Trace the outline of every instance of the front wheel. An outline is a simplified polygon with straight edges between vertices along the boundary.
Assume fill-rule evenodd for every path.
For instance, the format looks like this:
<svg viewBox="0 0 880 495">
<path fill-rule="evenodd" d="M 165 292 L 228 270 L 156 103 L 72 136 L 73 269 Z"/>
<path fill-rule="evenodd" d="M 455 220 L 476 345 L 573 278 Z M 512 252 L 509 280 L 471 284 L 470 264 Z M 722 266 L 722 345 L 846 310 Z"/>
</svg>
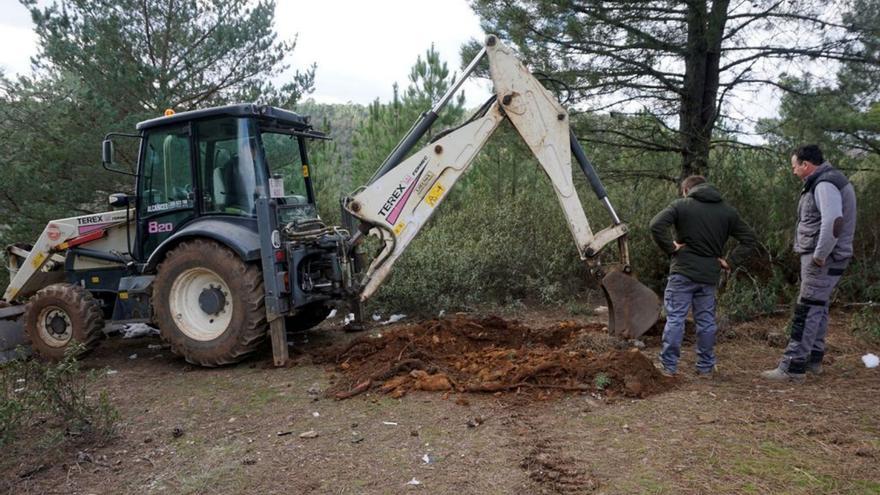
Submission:
<svg viewBox="0 0 880 495">
<path fill-rule="evenodd" d="M 75 345 L 79 345 L 77 352 L 83 354 L 96 347 L 102 337 L 105 324 L 99 303 L 90 293 L 78 285 L 64 283 L 51 285 L 40 290 L 29 300 L 24 316 L 24 322 L 27 336 L 34 351 L 40 356 L 54 361 L 61 360 Z"/>
<path fill-rule="evenodd" d="M 246 263 L 225 246 L 209 240 L 195 240 L 182 243 L 171 251 L 159 267 L 154 286 L 152 304 L 162 338 L 170 344 L 173 352 L 184 357 L 190 363 L 212 367 L 238 362 L 256 350 L 265 337 L 268 325 L 266 317 L 262 273 L 256 265 Z"/>
</svg>

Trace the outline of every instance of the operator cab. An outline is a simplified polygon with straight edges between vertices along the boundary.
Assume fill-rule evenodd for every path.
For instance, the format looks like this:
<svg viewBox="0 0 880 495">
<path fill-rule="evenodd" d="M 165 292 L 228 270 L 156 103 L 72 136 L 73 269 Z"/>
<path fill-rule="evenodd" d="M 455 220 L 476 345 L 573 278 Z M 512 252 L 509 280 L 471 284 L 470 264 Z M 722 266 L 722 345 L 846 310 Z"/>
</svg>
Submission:
<svg viewBox="0 0 880 495">
<path fill-rule="evenodd" d="M 239 104 L 175 114 L 142 122 L 137 125 L 141 140 L 137 187 L 137 259 L 145 261 L 159 245 L 182 227 L 198 218 L 217 217 L 257 230 L 257 198 L 275 198 L 287 221 L 297 218 L 317 218 L 314 190 L 308 168 L 307 139 L 328 139 L 324 134 L 312 129 L 308 118 L 279 108 L 249 104 Z"/>
</svg>

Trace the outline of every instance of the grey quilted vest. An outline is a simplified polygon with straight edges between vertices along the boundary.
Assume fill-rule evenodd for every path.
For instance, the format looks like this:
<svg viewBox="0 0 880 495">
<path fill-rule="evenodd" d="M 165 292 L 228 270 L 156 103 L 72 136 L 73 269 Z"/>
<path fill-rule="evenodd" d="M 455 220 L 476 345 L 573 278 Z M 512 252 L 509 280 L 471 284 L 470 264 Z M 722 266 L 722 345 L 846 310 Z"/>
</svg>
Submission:
<svg viewBox="0 0 880 495">
<path fill-rule="evenodd" d="M 811 175 L 805 180 L 798 206 L 798 220 L 794 244 L 794 252 L 801 254 L 813 253 L 818 241 L 821 223 L 821 215 L 815 200 L 815 188 L 821 182 L 831 182 L 840 192 L 842 217 L 834 223 L 833 229 L 837 242 L 830 255 L 835 261 L 853 257 L 853 240 L 856 222 L 856 202 L 854 188 L 845 175 L 833 167 L 826 161 Z"/>
</svg>

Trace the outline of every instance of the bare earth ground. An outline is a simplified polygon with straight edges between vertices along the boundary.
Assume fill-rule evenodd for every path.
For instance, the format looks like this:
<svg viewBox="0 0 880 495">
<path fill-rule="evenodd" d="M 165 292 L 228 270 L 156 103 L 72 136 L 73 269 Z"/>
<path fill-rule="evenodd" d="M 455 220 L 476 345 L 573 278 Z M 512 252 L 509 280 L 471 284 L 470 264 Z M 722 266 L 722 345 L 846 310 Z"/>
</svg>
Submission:
<svg viewBox="0 0 880 495">
<path fill-rule="evenodd" d="M 411 335 L 406 342 L 430 337 L 428 355 L 403 344 L 396 356 L 381 345 L 371 361 L 369 351 L 340 355 L 336 347 L 353 339 L 329 322 L 310 334 L 289 368 L 273 369 L 269 350 L 244 364 L 220 369 L 197 369 L 170 355 L 168 349 L 149 349 L 159 338 L 109 339 L 84 364 L 102 371 L 94 392 L 106 391 L 123 416 L 122 434 L 103 448 L 67 448 L 39 458 L 20 449 L 0 453 L 0 491 L 8 493 L 420 493 L 443 494 L 498 493 L 600 494 L 625 493 L 880 493 L 880 370 L 864 368 L 859 356 L 879 349 L 849 335 L 847 314 L 832 314 L 825 374 L 800 385 L 762 383 L 756 373 L 773 365 L 781 350 L 767 344 L 767 331 L 784 328 L 785 318 L 759 319 L 724 330 L 718 342 L 719 376 L 708 380 L 694 376 L 692 343 L 686 346 L 680 378 L 633 392 L 625 372 L 569 365 L 617 355 L 595 331 L 595 322 L 549 311 L 527 311 L 491 321 L 505 331 L 535 336 L 565 329 L 561 338 L 514 341 L 482 348 L 466 334 L 449 337 L 450 319 L 403 323 L 371 329 L 371 335 Z M 415 385 L 421 378 L 445 372 L 455 385 L 508 384 L 489 393 L 425 392 Z M 426 366 L 397 370 L 405 388 L 383 388 L 382 368 L 360 368 L 357 364 L 384 362 L 387 368 L 413 354 Z M 480 352 L 510 361 L 505 373 L 488 376 L 477 364 Z M 604 373 L 609 382 L 597 391 L 595 376 L 563 377 L 559 369 Z M 377 378 L 362 393 L 341 401 L 333 397 L 363 383 L 364 376 Z M 655 362 L 660 338 L 651 335 L 641 353 Z M 431 361 L 442 354 L 448 366 L 434 366 Z M 470 322 L 491 327 L 475 315 Z M 300 438 L 304 432 L 315 432 L 315 438 Z"/>
</svg>

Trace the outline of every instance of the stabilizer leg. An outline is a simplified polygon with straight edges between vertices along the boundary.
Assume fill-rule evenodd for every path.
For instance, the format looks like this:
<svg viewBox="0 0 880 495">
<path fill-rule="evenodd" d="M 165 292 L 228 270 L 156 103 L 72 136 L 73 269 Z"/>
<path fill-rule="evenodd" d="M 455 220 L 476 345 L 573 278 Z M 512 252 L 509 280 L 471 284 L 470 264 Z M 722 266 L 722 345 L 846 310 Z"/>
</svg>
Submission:
<svg viewBox="0 0 880 495">
<path fill-rule="evenodd" d="M 270 327 L 269 332 L 271 340 L 273 355 L 273 362 L 276 367 L 280 367 L 285 365 L 289 359 L 287 337 L 285 327 L 285 320 L 282 316 L 270 321 Z"/>
</svg>

